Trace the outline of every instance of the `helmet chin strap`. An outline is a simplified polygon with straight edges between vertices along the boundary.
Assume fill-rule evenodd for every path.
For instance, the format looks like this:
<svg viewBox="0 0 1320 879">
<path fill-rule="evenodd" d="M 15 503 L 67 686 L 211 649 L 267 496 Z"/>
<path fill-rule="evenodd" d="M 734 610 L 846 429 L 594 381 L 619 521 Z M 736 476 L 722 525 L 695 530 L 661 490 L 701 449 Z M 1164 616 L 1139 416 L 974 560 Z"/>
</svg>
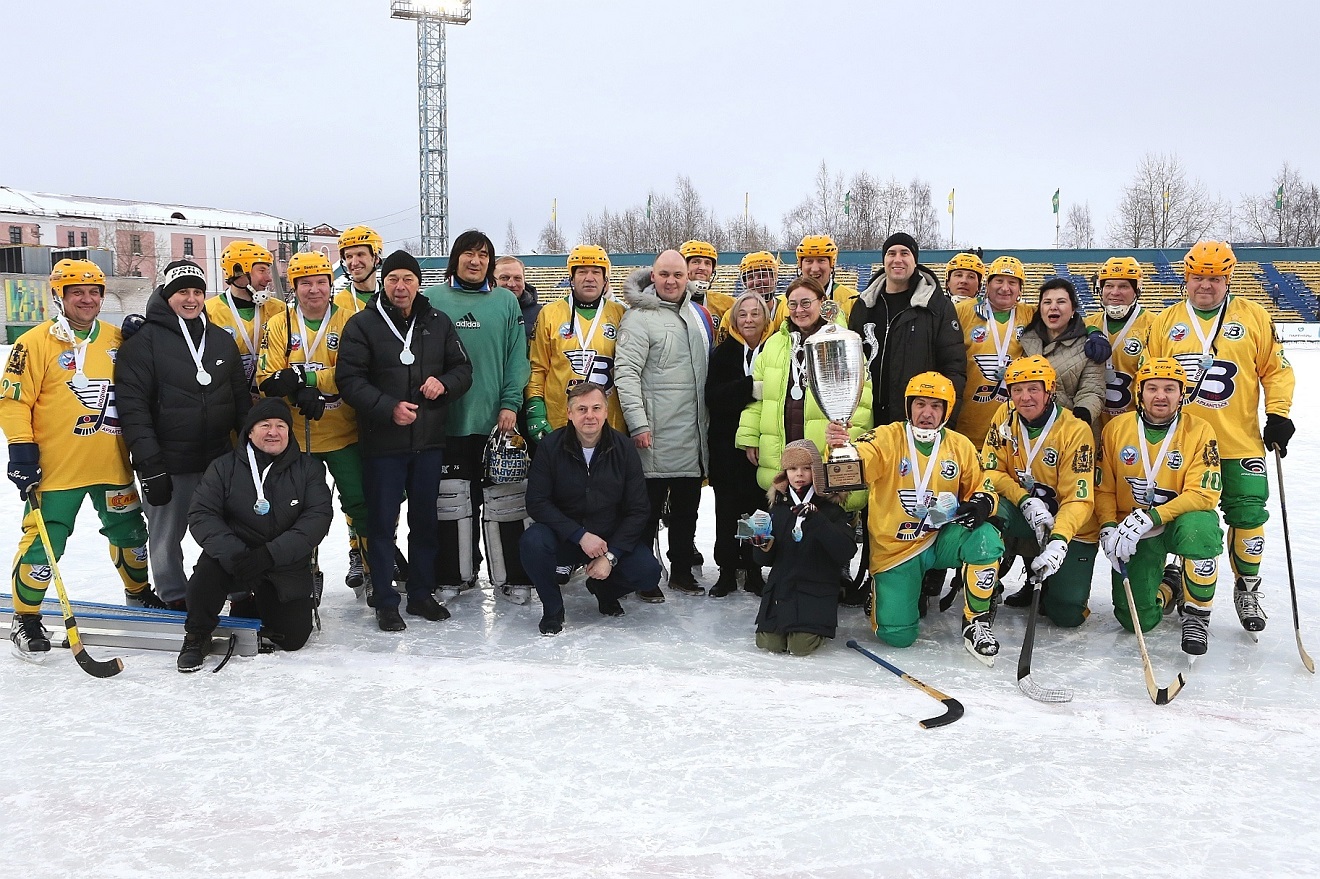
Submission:
<svg viewBox="0 0 1320 879">
<path fill-rule="evenodd" d="M 938 436 L 943 424 L 935 428 L 922 428 L 910 423 L 913 437 L 917 442 L 928 443 L 933 443 Z"/>
<path fill-rule="evenodd" d="M 1124 320 L 1128 318 L 1136 308 L 1138 303 L 1135 297 L 1133 301 L 1130 305 L 1125 306 L 1119 305 L 1105 305 L 1104 309 L 1108 317 L 1114 320 Z"/>
</svg>

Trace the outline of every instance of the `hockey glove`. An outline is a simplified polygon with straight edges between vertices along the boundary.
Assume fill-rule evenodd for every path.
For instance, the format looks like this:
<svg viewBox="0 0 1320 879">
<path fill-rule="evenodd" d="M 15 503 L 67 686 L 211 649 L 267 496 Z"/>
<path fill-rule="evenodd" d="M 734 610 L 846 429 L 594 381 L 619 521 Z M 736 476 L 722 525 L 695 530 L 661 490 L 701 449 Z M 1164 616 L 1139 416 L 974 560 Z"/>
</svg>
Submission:
<svg viewBox="0 0 1320 879">
<path fill-rule="evenodd" d="M 282 398 L 295 396 L 302 389 L 306 387 L 305 368 L 302 364 L 295 364 L 287 368 L 279 370 L 263 382 L 259 388 L 265 396 Z"/>
<path fill-rule="evenodd" d="M 1066 557 L 1069 544 L 1060 537 L 1049 542 L 1041 553 L 1031 562 L 1031 568 L 1042 580 L 1046 580 L 1058 572 Z"/>
<path fill-rule="evenodd" d="M 1105 333 L 1096 330 L 1089 333 L 1084 344 L 1084 354 L 1091 361 L 1097 363 L 1106 363 L 1112 354 L 1112 347 Z"/>
<path fill-rule="evenodd" d="M 991 496 L 983 492 L 976 492 L 958 507 L 955 515 L 968 529 L 974 529 L 985 523 L 993 512 L 994 502 Z"/>
<path fill-rule="evenodd" d="M 138 474 L 143 496 L 147 503 L 153 506 L 163 506 L 168 504 L 172 498 L 172 479 L 169 473 L 165 471 L 163 459 L 157 456 L 144 463 Z"/>
<path fill-rule="evenodd" d="M 240 589 L 245 588 L 254 589 L 258 581 L 275 566 L 270 552 L 264 544 L 253 549 L 249 549 L 235 557 L 233 571 L 236 584 Z"/>
<path fill-rule="evenodd" d="M 529 435 L 533 441 L 538 442 L 553 431 L 548 419 L 544 398 L 540 397 L 532 397 L 527 402 L 525 409 L 526 422 Z"/>
<path fill-rule="evenodd" d="M 1120 571 L 1122 563 L 1117 560 L 1115 556 L 1115 544 L 1117 537 L 1117 527 L 1114 525 L 1107 525 L 1100 530 L 1099 539 L 1100 548 L 1107 558 L 1115 571 Z"/>
<path fill-rule="evenodd" d="M 1077 407 L 1072 410 L 1072 414 L 1079 420 L 1080 420 L 1089 426 L 1092 422 L 1092 415 L 1089 410 L 1083 407 Z"/>
<path fill-rule="evenodd" d="M 30 493 L 39 483 L 42 473 L 39 463 L 39 446 L 35 443 L 14 443 L 9 445 L 8 477 L 18 488 L 21 496 L 25 501 Z"/>
<path fill-rule="evenodd" d="M 1055 518 L 1050 512 L 1046 503 L 1038 497 L 1027 496 L 1020 505 L 1020 509 L 1025 520 L 1035 533 L 1039 545 L 1044 547 L 1054 524 Z"/>
<path fill-rule="evenodd" d="M 295 399 L 297 408 L 304 418 L 315 421 L 320 419 L 324 414 L 326 407 L 325 397 L 316 389 L 311 387 L 305 387 L 297 391 Z"/>
<path fill-rule="evenodd" d="M 1275 414 L 1267 414 L 1266 423 L 1263 430 L 1263 441 L 1267 450 L 1276 449 L 1279 457 L 1285 457 L 1287 452 L 1287 445 L 1294 434 L 1296 429 L 1292 420 L 1288 417 Z"/>
<path fill-rule="evenodd" d="M 130 314 L 125 316 L 121 324 L 121 341 L 126 341 L 134 335 L 145 323 L 145 316 L 138 314 Z"/>
<path fill-rule="evenodd" d="M 1124 563 L 1128 562 L 1136 550 L 1140 539 L 1154 527 L 1154 521 L 1146 510 L 1135 510 L 1117 525 L 1117 534 L 1114 541 L 1114 556 Z"/>
</svg>

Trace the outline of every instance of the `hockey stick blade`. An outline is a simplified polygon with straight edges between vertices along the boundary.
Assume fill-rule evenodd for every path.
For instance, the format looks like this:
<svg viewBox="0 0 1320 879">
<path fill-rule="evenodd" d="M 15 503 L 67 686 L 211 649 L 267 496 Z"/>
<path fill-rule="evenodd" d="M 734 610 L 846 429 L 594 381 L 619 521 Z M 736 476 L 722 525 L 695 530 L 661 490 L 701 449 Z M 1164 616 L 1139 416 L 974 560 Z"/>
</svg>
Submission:
<svg viewBox="0 0 1320 879">
<path fill-rule="evenodd" d="M 947 710 L 944 715 L 918 722 L 923 729 L 930 729 L 951 724 L 961 718 L 964 713 L 964 707 L 959 701 L 925 684 L 863 647 L 855 640 L 848 640 L 847 646 L 858 651 L 900 678 L 943 704 Z"/>
<path fill-rule="evenodd" d="M 1017 675 L 1019 689 L 1031 699 L 1042 702 L 1063 703 L 1071 701 L 1073 697 L 1072 690 L 1064 688 L 1045 688 L 1035 683 L 1031 678 L 1031 662 L 1041 586 L 1039 579 L 1033 574 L 1027 579 L 1033 590 L 1030 606 L 1026 633 L 1018 664 Z"/>
<path fill-rule="evenodd" d="M 1125 562 L 1120 568 L 1127 602 L 1143 665 L 1144 675 L 1147 691 L 1154 704 L 1162 706 L 1172 701 L 1184 687 L 1186 682 L 1184 677 L 1180 671 L 1174 680 L 1166 687 L 1161 688 L 1157 685 L 1144 639 Z"/>
</svg>

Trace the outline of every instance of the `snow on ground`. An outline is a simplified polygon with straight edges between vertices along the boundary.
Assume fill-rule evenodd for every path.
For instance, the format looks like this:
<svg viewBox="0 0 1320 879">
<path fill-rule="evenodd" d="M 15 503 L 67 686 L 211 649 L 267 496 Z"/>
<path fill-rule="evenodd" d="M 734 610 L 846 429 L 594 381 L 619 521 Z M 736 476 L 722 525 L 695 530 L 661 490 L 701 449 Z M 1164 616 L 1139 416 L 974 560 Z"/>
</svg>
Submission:
<svg viewBox="0 0 1320 879">
<path fill-rule="evenodd" d="M 954 611 L 928 617 L 918 644 L 900 651 L 873 642 L 860 611 L 843 609 L 839 637 L 817 655 L 802 659 L 762 653 L 752 645 L 756 601 L 744 593 L 721 600 L 672 595 L 662 606 L 625 601 L 626 617 L 604 619 L 580 585 L 567 596 L 568 628 L 557 638 L 538 635 L 539 605 L 516 607 L 479 592 L 455 600 L 452 620 L 436 624 L 412 617 L 403 636 L 383 634 L 341 581 L 347 563 L 341 522 L 324 545 L 324 630 L 299 654 L 236 658 L 219 674 L 179 675 L 171 653 L 91 648 L 95 657 L 123 656 L 126 671 L 109 681 L 90 678 L 61 650 L 43 668 L 0 656 L 0 733 L 9 744 L 11 770 L 0 787 L 4 875 L 174 876 L 641 877 L 1094 876 L 1314 876 L 1320 851 L 1317 680 L 1302 669 L 1293 640 L 1280 520 L 1272 518 L 1264 573 L 1269 627 L 1254 645 L 1236 623 L 1227 574 L 1221 581 L 1210 646 L 1175 703 L 1157 708 L 1146 695 L 1135 642 L 1113 620 L 1107 571 L 1097 567 L 1089 621 L 1078 631 L 1039 626 L 1032 674 L 1040 684 L 1075 688 L 1071 704 L 1038 704 L 1017 691 L 1014 670 L 1024 630 L 1024 612 L 1004 608 L 995 627 L 1004 649 L 991 670 L 962 651 Z M 1304 637 L 1320 653 L 1320 600 L 1314 587 L 1320 507 L 1312 488 L 1320 441 L 1320 383 L 1299 382 L 1295 415 L 1300 429 L 1286 464 Z M 61 569 L 75 599 L 121 600 L 88 506 Z M 943 711 L 936 702 L 843 645 L 851 636 L 966 705 L 966 717 L 949 727 L 923 731 L 916 722 Z M 1176 624 L 1167 621 L 1147 637 L 1161 684 L 1185 667 Z M 0 512 L 15 546 L 20 509 L 16 492 L 0 489 Z M 1298 350 L 1292 358 L 1305 378 L 1320 377 L 1320 350 Z M 710 560 L 712 499 L 705 497 L 699 544 Z"/>
</svg>

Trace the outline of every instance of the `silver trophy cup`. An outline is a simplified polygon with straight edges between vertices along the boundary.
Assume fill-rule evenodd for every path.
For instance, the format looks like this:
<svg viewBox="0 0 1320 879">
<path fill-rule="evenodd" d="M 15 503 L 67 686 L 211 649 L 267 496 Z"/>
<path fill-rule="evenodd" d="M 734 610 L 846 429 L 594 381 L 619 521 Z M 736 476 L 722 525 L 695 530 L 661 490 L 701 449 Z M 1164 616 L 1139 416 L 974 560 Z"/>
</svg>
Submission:
<svg viewBox="0 0 1320 879">
<path fill-rule="evenodd" d="M 822 412 L 832 421 L 846 426 L 857 407 L 864 389 L 868 368 L 860 335 L 835 323 L 829 323 L 806 340 L 807 377 L 810 388 Z M 865 489 L 861 464 L 856 448 L 848 444 L 842 447 L 829 449 L 825 465 L 826 489 L 831 492 L 849 492 Z"/>
</svg>

